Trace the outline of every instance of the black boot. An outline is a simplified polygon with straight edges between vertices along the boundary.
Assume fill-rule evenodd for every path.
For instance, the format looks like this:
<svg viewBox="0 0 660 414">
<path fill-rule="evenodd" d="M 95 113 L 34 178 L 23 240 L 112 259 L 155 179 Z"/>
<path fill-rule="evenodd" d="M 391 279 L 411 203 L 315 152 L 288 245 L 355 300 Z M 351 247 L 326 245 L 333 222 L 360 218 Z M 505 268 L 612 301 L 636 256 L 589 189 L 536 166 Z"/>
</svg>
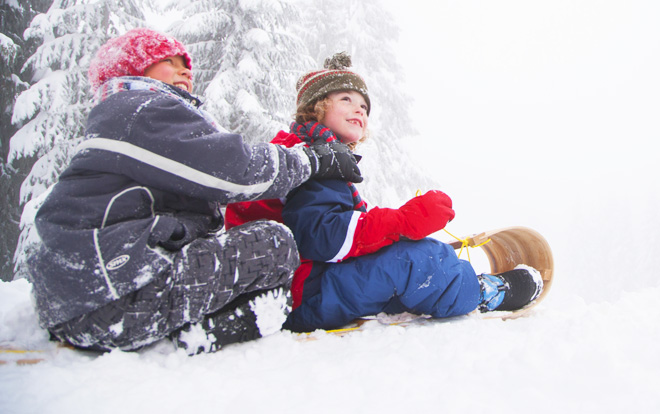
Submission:
<svg viewBox="0 0 660 414">
<path fill-rule="evenodd" d="M 290 298 L 289 291 L 283 288 L 270 289 L 272 290 L 254 292 L 241 296 L 215 313 L 207 315 L 199 324 L 188 324 L 174 334 L 172 338 L 177 346 L 186 349 L 188 354 L 192 355 L 204 352 L 214 352 L 226 345 L 254 340 L 279 330 L 290 310 Z"/>
<path fill-rule="evenodd" d="M 543 281 L 539 272 L 532 268 L 528 267 L 518 267 L 512 270 L 495 275 L 483 274 L 478 276 L 481 287 L 481 302 L 478 308 L 481 312 L 496 311 L 511 311 L 520 309 L 526 306 L 539 296 L 543 289 Z"/>
</svg>

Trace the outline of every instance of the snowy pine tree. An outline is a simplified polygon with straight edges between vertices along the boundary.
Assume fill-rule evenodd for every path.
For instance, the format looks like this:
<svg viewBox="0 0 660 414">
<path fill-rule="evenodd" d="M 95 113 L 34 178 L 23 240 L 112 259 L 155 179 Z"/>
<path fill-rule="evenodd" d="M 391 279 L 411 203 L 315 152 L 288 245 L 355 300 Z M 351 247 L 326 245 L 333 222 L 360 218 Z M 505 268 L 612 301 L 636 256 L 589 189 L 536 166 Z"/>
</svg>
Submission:
<svg viewBox="0 0 660 414">
<path fill-rule="evenodd" d="M 248 143 L 268 141 L 291 121 L 295 106 L 295 81 L 309 70 L 321 68 L 324 58 L 344 49 L 353 56 L 354 69 L 366 78 L 374 104 L 370 122 L 373 138 L 358 150 L 367 156 L 362 166 L 367 172 L 367 179 L 361 191 L 378 204 L 392 204 L 410 198 L 414 190 L 410 188 L 393 188 L 400 172 L 383 166 L 406 164 L 397 160 L 405 156 L 403 140 L 414 134 L 408 114 L 409 97 L 404 94 L 401 71 L 392 52 L 397 30 L 391 18 L 377 0 L 350 2 L 338 0 L 227 0 L 220 3 L 212 0 L 193 0 L 186 3 L 154 0 L 123 0 L 98 2 L 94 0 L 56 0 L 48 12 L 35 16 L 25 36 L 42 44 L 25 64 L 23 71 L 33 73 L 29 88 L 18 96 L 13 113 L 12 123 L 21 129 L 12 136 L 9 160 L 14 163 L 34 157 L 38 159 L 21 189 L 21 202 L 26 204 L 22 218 L 22 231 L 15 258 L 19 278 L 26 252 L 33 240 L 32 221 L 41 200 L 70 158 L 82 131 L 90 104 L 86 73 L 90 60 L 99 46 L 109 38 L 139 26 L 159 26 L 145 21 L 141 6 L 153 19 L 160 14 L 180 17 L 167 28 L 159 28 L 183 41 L 193 57 L 196 93 L 202 95 L 206 110 L 215 115 L 222 127 L 242 135 Z M 423 188 L 430 184 L 410 163 L 411 185 Z M 389 195 L 396 194 L 396 200 L 384 199 Z"/>
<path fill-rule="evenodd" d="M 223 50 L 222 43 L 226 37 L 225 33 L 229 32 L 232 16 L 224 9 L 228 6 L 224 4 L 217 5 L 215 0 L 193 0 L 184 4 L 173 0 L 145 0 L 144 6 L 149 8 L 149 12 L 154 15 L 150 18 L 156 21 L 162 18 L 168 20 L 168 16 L 184 16 L 175 18 L 169 18 L 173 22 L 160 29 L 184 43 L 193 60 L 194 86 L 193 93 L 202 96 L 209 83 L 217 73 Z"/>
<path fill-rule="evenodd" d="M 46 13 L 36 15 L 25 33 L 25 38 L 37 40 L 41 44 L 25 64 L 24 69 L 33 73 L 29 88 L 18 96 L 13 112 L 12 123 L 21 128 L 11 137 L 9 162 L 35 155 L 38 159 L 21 187 L 20 200 L 25 205 L 21 219 L 21 234 L 15 254 L 16 277 L 23 277 L 26 252 L 33 244 L 36 237 L 33 227 L 34 215 L 49 186 L 53 184 L 73 154 L 76 145 L 83 132 L 85 121 L 92 102 L 87 79 L 87 68 L 96 51 L 109 37 L 118 35 L 134 27 L 145 24 L 140 10 L 134 0 L 123 0 L 99 2 L 94 0 L 55 0 Z"/>
<path fill-rule="evenodd" d="M 295 83 L 299 76 L 310 70 L 321 68 L 323 61 L 334 53 L 345 50 L 353 56 L 354 69 L 366 78 L 375 104 L 370 119 L 373 138 L 358 150 L 367 154 L 363 166 L 368 172 L 363 190 L 368 198 L 378 203 L 395 204 L 412 197 L 416 188 L 429 188 L 434 186 L 410 161 L 411 188 L 391 188 L 401 172 L 381 166 L 398 164 L 393 160 L 406 156 L 404 139 L 416 134 L 409 117 L 409 97 L 404 93 L 402 71 L 393 53 L 398 31 L 393 19 L 378 0 L 347 2 L 343 0 L 261 0 L 247 1 L 231 0 L 218 4 L 211 0 L 197 0 L 183 7 L 172 1 L 167 7 L 180 9 L 179 15 L 185 17 L 172 25 L 167 31 L 184 42 L 193 56 L 195 67 L 195 88 L 206 100 L 205 108 L 215 115 L 222 126 L 243 136 L 247 142 L 267 141 L 281 128 L 286 128 L 295 109 Z M 396 194 L 395 199 L 384 199 L 382 194 Z"/>
<path fill-rule="evenodd" d="M 29 86 L 25 81 L 30 78 L 31 74 L 21 70 L 26 60 L 36 49 L 36 43 L 23 38 L 23 32 L 28 26 L 34 15 L 47 9 L 51 0 L 32 0 L 23 2 L 0 0 L 0 26 L 2 30 L 0 37 L 0 193 L 0 261 L 0 280 L 11 280 L 13 276 L 13 257 L 19 235 L 19 223 L 21 212 L 19 201 L 19 188 L 34 161 L 33 157 L 23 158 L 10 163 L 6 162 L 9 151 L 9 140 L 18 129 L 10 122 L 16 97 Z"/>
<path fill-rule="evenodd" d="M 268 141 L 282 128 L 286 128 L 292 119 L 295 99 L 295 81 L 303 69 L 310 67 L 312 63 L 300 38 L 292 34 L 291 24 L 300 20 L 295 7 L 288 2 L 277 0 L 228 0 L 221 3 L 211 0 L 198 0 L 189 3 L 181 9 L 181 15 L 186 17 L 172 25 L 168 32 L 183 42 L 193 57 L 194 63 L 195 91 L 202 94 L 206 103 L 204 108 L 215 116 L 222 127 L 239 134 L 249 143 Z"/>
</svg>

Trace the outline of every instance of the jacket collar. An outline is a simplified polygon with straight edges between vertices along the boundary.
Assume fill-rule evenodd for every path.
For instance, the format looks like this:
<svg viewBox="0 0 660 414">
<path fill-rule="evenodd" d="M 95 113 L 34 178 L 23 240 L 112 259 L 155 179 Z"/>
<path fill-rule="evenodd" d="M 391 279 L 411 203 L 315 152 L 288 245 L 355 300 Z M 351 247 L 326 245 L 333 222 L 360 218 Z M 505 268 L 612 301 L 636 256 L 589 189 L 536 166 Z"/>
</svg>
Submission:
<svg viewBox="0 0 660 414">
<path fill-rule="evenodd" d="M 124 76 L 110 79 L 98 88 L 94 97 L 95 104 L 102 102 L 110 96 L 123 91 L 138 90 L 148 90 L 162 92 L 173 96 L 198 109 L 202 105 L 202 101 L 195 96 L 179 88 L 151 78 L 134 76 Z"/>
</svg>

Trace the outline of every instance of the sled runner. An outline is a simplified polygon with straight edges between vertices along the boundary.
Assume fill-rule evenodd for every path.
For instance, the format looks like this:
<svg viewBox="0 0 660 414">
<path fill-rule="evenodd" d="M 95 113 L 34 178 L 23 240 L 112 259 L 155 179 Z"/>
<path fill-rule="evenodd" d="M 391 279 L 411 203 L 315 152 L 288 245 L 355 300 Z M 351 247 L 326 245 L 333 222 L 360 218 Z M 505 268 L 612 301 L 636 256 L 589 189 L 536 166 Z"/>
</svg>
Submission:
<svg viewBox="0 0 660 414">
<path fill-rule="evenodd" d="M 74 348 L 68 344 L 60 343 L 50 343 L 42 349 L 25 349 L 19 346 L 5 345 L 0 346 L 0 366 L 9 364 L 9 365 L 13 364 L 21 366 L 32 365 L 48 360 L 58 353 L 63 349 L 73 350 Z"/>
<path fill-rule="evenodd" d="M 0 347 L 0 365 L 2 365 L 10 363 L 14 363 L 18 365 L 32 365 L 40 362 L 44 360 L 41 356 L 42 351 L 36 351 L 17 349 L 9 347 Z"/>
</svg>

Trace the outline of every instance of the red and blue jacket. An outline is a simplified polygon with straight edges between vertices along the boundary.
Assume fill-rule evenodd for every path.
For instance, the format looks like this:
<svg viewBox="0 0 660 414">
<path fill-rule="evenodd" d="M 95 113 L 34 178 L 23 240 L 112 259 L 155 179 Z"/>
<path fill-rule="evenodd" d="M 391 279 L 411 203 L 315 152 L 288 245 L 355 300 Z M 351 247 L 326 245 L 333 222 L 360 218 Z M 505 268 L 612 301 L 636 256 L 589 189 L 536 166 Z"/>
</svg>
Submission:
<svg viewBox="0 0 660 414">
<path fill-rule="evenodd" d="M 352 183 L 340 180 L 327 179 L 325 180 L 310 180 L 289 193 L 285 199 L 275 199 L 229 204 L 226 209 L 225 224 L 228 228 L 258 219 L 271 219 L 285 224 L 291 229 L 296 240 L 302 263 L 295 273 L 292 286 L 293 309 L 297 308 L 302 302 L 304 283 L 310 277 L 322 273 L 329 264 L 372 253 L 399 240 L 399 232 L 389 231 L 390 225 L 383 225 L 388 218 L 387 209 L 373 208 L 367 212 L 367 206 Z M 329 129 L 318 123 L 311 122 L 303 125 L 292 123 L 292 133 L 280 131 L 271 143 L 291 147 L 311 144 L 317 139 L 328 141 L 336 138 Z"/>
</svg>

